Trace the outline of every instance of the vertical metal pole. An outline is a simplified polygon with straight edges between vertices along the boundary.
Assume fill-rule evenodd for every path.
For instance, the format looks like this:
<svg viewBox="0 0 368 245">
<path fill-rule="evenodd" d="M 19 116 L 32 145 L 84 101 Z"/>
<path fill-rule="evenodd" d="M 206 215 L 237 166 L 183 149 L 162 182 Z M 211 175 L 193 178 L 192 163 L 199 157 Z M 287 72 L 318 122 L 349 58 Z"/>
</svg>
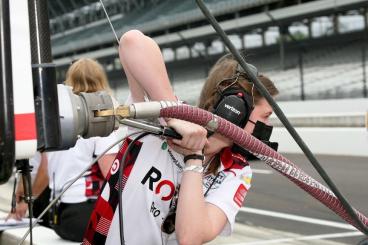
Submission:
<svg viewBox="0 0 368 245">
<path fill-rule="evenodd" d="M 16 163 L 17 170 L 22 174 L 23 187 L 25 200 L 28 205 L 29 217 L 30 237 L 30 245 L 34 244 L 33 243 L 33 235 L 32 228 L 33 224 L 32 220 L 33 216 L 33 204 L 32 187 L 31 174 L 33 167 L 34 166 L 30 166 L 28 158 L 23 160 L 17 160 Z"/>
<path fill-rule="evenodd" d="M 177 48 L 175 48 L 177 47 L 173 48 L 174 55 L 175 56 L 173 57 L 175 62 L 177 59 Z"/>
<path fill-rule="evenodd" d="M 265 34 L 266 36 L 265 31 L 265 29 L 262 29 L 261 31 L 262 43 L 262 47 L 265 47 L 266 45 L 266 39 Z"/>
<path fill-rule="evenodd" d="M 284 26 L 279 26 L 280 30 L 279 48 L 280 62 L 280 67 L 283 71 L 285 68 L 285 46 L 284 48 L 285 42 L 285 33 Z"/>
<path fill-rule="evenodd" d="M 363 34 L 364 36 L 363 40 L 364 40 L 362 48 L 362 63 L 363 81 L 363 97 L 366 98 L 368 97 L 367 87 L 367 83 L 366 64 L 366 43 L 368 40 L 368 18 L 367 13 L 368 15 L 367 9 L 364 9 L 363 13 L 364 17 L 364 23 L 365 30 Z"/>
<path fill-rule="evenodd" d="M 367 82 L 366 65 L 366 44 L 364 41 L 362 48 L 362 67 L 363 83 L 363 97 L 366 98 L 367 98 Z M 365 40 L 367 40 L 366 37 Z"/>
<path fill-rule="evenodd" d="M 337 13 L 335 14 L 334 14 L 332 18 L 333 24 L 333 31 L 334 33 L 332 34 L 337 35 L 339 34 L 339 28 L 340 30 L 339 25 L 338 17 L 339 17 Z"/>
<path fill-rule="evenodd" d="M 309 18 L 307 23 L 308 33 L 308 38 L 311 39 L 313 38 L 312 25 L 312 20 L 310 19 Z"/>
<path fill-rule="evenodd" d="M 304 82 L 304 77 L 303 60 L 303 52 L 300 48 L 298 51 L 298 61 L 300 77 L 301 95 L 300 97 L 303 102 L 305 99 Z"/>
<path fill-rule="evenodd" d="M 192 59 L 193 55 L 193 53 L 192 46 L 188 45 L 187 47 L 189 52 L 189 58 Z"/>
<path fill-rule="evenodd" d="M 55 66 L 52 62 L 49 22 L 47 0 L 28 0 L 29 18 L 30 32 L 32 71 L 34 88 L 35 102 L 35 107 L 37 123 L 37 134 L 38 144 L 37 148 L 40 150 L 50 150 L 57 149 L 60 144 L 60 126 L 58 104 L 57 87 L 55 70 Z"/>
<path fill-rule="evenodd" d="M 14 114 L 13 94 L 12 73 L 11 46 L 10 23 L 9 0 L 0 0 L 0 184 L 5 183 L 11 176 L 15 159 L 15 147 Z"/>
<path fill-rule="evenodd" d="M 212 44 L 211 41 L 207 40 L 204 42 L 205 50 L 204 48 L 204 53 L 205 59 L 208 59 L 209 53 L 209 48 L 211 45 Z"/>
</svg>

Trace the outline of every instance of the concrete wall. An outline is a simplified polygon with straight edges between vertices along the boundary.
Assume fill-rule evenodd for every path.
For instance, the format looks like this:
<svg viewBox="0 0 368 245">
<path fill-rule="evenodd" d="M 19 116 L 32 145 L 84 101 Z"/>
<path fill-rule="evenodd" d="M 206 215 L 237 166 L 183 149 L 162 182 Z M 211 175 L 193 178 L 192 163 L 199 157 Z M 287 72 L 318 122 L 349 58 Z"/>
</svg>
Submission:
<svg viewBox="0 0 368 245">
<path fill-rule="evenodd" d="M 364 127 L 325 127 L 321 128 L 317 127 L 305 127 L 301 128 L 296 128 L 297 131 L 313 153 L 320 154 L 340 155 L 359 156 L 368 156 L 368 130 Z M 296 102 L 280 102 L 280 107 L 287 116 L 304 115 L 309 115 L 312 117 L 316 115 L 341 114 L 341 115 L 355 113 L 368 113 L 368 99 L 345 99 L 343 100 L 332 100 Z M 285 128 L 274 128 L 274 131 L 271 140 L 279 142 L 279 151 L 283 153 L 300 153 L 302 152 Z"/>
</svg>

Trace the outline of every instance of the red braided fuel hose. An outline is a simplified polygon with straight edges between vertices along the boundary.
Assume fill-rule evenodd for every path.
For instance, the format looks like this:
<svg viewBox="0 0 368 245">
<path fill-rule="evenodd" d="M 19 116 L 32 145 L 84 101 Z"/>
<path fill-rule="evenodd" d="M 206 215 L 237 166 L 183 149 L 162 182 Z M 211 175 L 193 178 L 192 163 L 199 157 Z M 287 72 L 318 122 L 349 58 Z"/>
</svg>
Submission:
<svg viewBox="0 0 368 245">
<path fill-rule="evenodd" d="M 293 163 L 239 127 L 220 117 L 217 117 L 217 127 L 215 131 L 229 138 L 233 139 L 234 143 L 238 144 L 252 153 L 260 159 L 264 161 L 271 167 L 285 176 L 305 191 L 318 200 L 346 221 L 358 229 L 360 228 L 351 218 L 341 203 L 332 191 L 305 173 L 297 166 Z M 186 105 L 179 105 L 160 109 L 160 116 L 185 120 L 204 126 L 208 126 L 210 121 L 212 123 L 215 116 L 210 112 L 194 107 Z M 354 210 L 358 217 L 367 228 L 368 226 L 368 218 L 355 209 Z"/>
</svg>

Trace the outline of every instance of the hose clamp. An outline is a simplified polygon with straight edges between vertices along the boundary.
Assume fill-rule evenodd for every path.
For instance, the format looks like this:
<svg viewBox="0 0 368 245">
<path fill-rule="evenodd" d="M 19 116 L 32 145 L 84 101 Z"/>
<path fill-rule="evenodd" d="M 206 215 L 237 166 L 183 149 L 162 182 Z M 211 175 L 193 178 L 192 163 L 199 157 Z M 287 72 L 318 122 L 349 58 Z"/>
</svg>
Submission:
<svg viewBox="0 0 368 245">
<path fill-rule="evenodd" d="M 207 123 L 206 128 L 207 129 L 213 132 L 215 132 L 216 131 L 218 127 L 218 123 L 219 121 L 218 116 L 214 115 L 212 119 Z"/>
</svg>

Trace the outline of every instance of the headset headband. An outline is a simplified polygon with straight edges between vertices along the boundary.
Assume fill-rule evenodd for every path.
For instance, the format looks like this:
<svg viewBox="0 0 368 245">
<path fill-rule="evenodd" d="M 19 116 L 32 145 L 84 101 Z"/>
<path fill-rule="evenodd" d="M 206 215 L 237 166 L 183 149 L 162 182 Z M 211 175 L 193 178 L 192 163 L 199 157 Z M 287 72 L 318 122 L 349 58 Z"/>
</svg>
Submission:
<svg viewBox="0 0 368 245">
<path fill-rule="evenodd" d="M 247 65 L 250 70 L 253 74 L 253 75 L 257 76 L 259 75 L 258 70 L 255 66 L 251 64 L 246 62 Z M 236 71 L 238 73 L 243 73 L 248 75 L 240 64 L 238 62 L 237 66 Z"/>
</svg>

